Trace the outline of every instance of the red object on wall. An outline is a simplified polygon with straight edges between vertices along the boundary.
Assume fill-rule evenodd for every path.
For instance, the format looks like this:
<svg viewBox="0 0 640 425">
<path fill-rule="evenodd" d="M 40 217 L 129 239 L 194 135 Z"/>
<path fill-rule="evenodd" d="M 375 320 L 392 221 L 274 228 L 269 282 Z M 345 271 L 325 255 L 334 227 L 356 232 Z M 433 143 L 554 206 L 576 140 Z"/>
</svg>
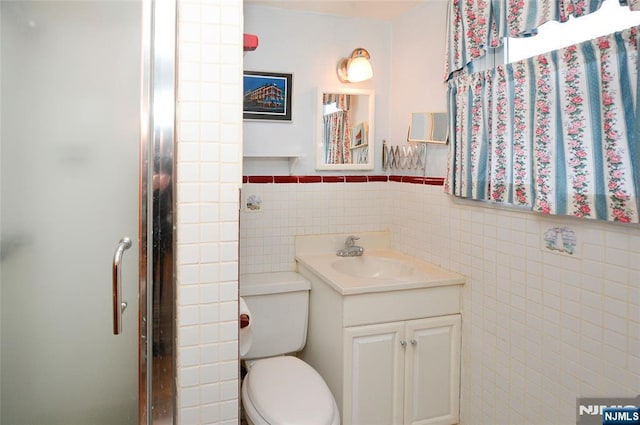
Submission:
<svg viewBox="0 0 640 425">
<path fill-rule="evenodd" d="M 259 42 L 257 35 L 247 34 L 245 32 L 244 37 L 244 51 L 251 51 L 255 50 L 258 46 Z"/>
<path fill-rule="evenodd" d="M 244 313 L 240 315 L 240 328 L 242 329 L 250 325 L 250 318 L 248 314 L 244 314 Z"/>
</svg>

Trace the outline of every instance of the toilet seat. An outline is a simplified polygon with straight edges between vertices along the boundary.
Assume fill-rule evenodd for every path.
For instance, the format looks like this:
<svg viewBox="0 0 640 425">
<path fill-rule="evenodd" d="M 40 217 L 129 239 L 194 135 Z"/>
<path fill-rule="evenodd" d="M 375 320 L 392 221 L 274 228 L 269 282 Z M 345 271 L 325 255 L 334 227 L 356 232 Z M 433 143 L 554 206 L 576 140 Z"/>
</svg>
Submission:
<svg viewBox="0 0 640 425">
<path fill-rule="evenodd" d="M 257 424 L 261 422 L 272 425 L 288 424 L 305 425 L 339 425 L 339 415 L 334 398 L 323 379 L 313 368 L 296 357 L 290 356 L 271 357 L 253 362 L 242 384 L 242 396 L 246 413 L 250 416 L 250 420 Z M 260 418 L 256 418 L 255 414 L 259 414 Z"/>
</svg>

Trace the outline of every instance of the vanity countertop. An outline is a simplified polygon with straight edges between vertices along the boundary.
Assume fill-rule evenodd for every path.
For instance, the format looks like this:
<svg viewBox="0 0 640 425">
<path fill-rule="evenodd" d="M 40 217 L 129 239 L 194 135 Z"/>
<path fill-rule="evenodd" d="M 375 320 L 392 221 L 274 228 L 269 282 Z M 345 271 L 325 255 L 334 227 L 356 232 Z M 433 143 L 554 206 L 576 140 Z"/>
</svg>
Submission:
<svg viewBox="0 0 640 425">
<path fill-rule="evenodd" d="M 296 262 L 315 274 L 341 295 L 349 295 L 393 291 L 397 291 L 464 284 L 465 277 L 398 251 L 387 249 L 380 250 L 366 250 L 361 257 L 339 257 L 335 253 L 299 252 L 296 256 Z"/>
</svg>

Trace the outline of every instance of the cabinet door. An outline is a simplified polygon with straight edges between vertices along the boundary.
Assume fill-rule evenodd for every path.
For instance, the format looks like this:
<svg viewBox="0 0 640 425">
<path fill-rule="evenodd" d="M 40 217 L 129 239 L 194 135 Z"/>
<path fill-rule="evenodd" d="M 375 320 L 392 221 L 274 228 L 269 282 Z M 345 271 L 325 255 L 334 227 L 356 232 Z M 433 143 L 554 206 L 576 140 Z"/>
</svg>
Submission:
<svg viewBox="0 0 640 425">
<path fill-rule="evenodd" d="M 461 342 L 460 329 L 460 315 L 451 315 L 407 322 L 407 346 L 405 380 L 405 400 L 404 423 L 415 425 L 443 425 L 458 424 L 459 418 L 460 346 Z"/>
<path fill-rule="evenodd" d="M 404 364 L 404 349 L 401 344 L 404 327 L 404 323 L 382 324 L 345 328 L 344 335 L 345 354 L 344 359 L 344 388 L 342 420 L 344 425 L 396 425 L 402 423 Z"/>
</svg>

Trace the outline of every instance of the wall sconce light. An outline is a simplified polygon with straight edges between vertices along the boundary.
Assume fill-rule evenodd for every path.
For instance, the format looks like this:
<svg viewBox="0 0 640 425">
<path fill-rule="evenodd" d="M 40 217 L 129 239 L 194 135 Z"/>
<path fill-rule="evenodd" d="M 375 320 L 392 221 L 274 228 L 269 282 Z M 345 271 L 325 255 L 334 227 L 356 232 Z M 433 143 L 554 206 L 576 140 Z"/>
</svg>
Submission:
<svg viewBox="0 0 640 425">
<path fill-rule="evenodd" d="M 373 74 L 369 52 L 363 48 L 354 49 L 349 58 L 344 58 L 339 61 L 337 69 L 337 72 L 339 80 L 344 83 L 350 82 L 352 83 L 364 81 L 372 78 Z"/>
</svg>

